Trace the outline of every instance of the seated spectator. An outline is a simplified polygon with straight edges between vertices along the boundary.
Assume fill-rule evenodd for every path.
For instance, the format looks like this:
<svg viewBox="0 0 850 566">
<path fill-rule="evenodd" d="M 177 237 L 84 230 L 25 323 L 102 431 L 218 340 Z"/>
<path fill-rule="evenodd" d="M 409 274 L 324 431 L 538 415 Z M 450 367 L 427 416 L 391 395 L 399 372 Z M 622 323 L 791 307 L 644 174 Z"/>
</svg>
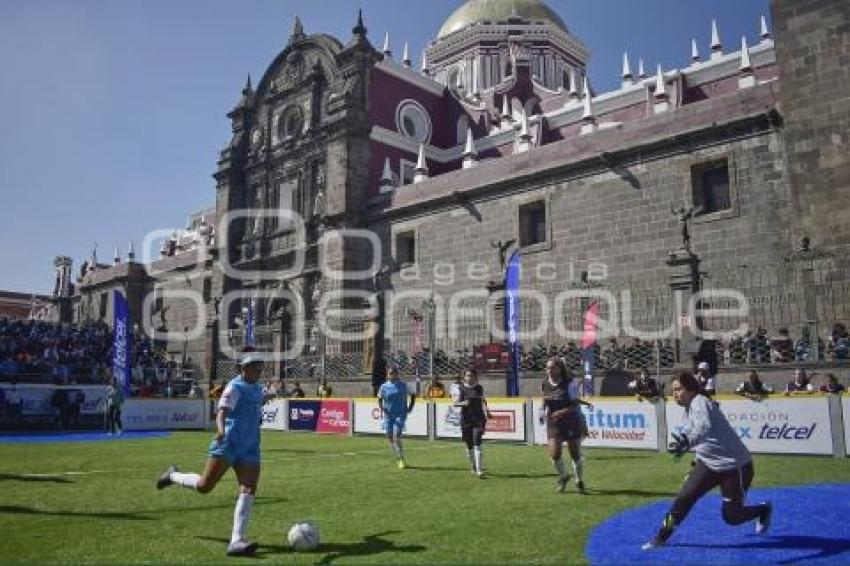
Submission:
<svg viewBox="0 0 850 566">
<path fill-rule="evenodd" d="M 774 361 L 781 363 L 788 363 L 794 360 L 794 342 L 790 337 L 788 329 L 784 327 L 778 330 L 778 336 L 771 341 L 771 345 L 773 352 Z"/>
<path fill-rule="evenodd" d="M 839 383 L 835 375 L 831 373 L 825 374 L 824 383 L 819 387 L 818 391 L 822 393 L 839 394 L 845 392 L 845 386 Z"/>
<path fill-rule="evenodd" d="M 295 381 L 293 390 L 291 391 L 289 396 L 295 398 L 302 398 L 306 397 L 304 390 L 302 389 L 299 381 Z"/>
<path fill-rule="evenodd" d="M 648 368 L 642 368 L 639 373 L 639 378 L 627 384 L 629 389 L 636 397 L 640 401 L 646 400 L 653 402 L 660 397 L 660 394 L 656 380 L 651 377 Z"/>
<path fill-rule="evenodd" d="M 850 358 L 850 335 L 843 323 L 836 323 L 833 328 L 828 346 L 828 350 L 832 359 L 837 360 L 841 360 Z"/>
<path fill-rule="evenodd" d="M 803 368 L 795 369 L 794 380 L 786 385 L 786 388 L 783 394 L 785 395 L 798 394 L 809 394 L 814 392 L 814 388 L 811 384 L 807 375 Z"/>
<path fill-rule="evenodd" d="M 712 397 L 716 392 L 715 380 L 713 376 L 711 376 L 708 362 L 700 362 L 697 367 L 697 371 L 695 375 L 696 378 L 701 387 L 703 394 L 708 397 Z"/>
<path fill-rule="evenodd" d="M 763 384 L 763 383 L 760 379 L 757 371 L 754 370 L 750 372 L 747 380 L 742 382 L 736 389 L 736 394 L 743 396 L 755 401 L 761 400 L 764 397 L 773 392 L 772 388 Z"/>
<path fill-rule="evenodd" d="M 430 384 L 426 390 L 425 394 L 425 398 L 430 399 L 445 398 L 447 395 L 444 385 L 435 376 Z"/>
<path fill-rule="evenodd" d="M 745 344 L 750 355 L 750 362 L 758 364 L 770 363 L 770 344 L 767 335 L 766 329 L 759 327 L 755 334 L 749 333 L 745 340 Z"/>
<path fill-rule="evenodd" d="M 203 391 L 199 384 L 195 380 L 191 384 L 188 394 L 188 397 L 194 399 L 203 399 Z"/>
<path fill-rule="evenodd" d="M 327 380 L 324 376 L 320 381 L 317 390 L 317 397 L 322 398 L 330 398 L 332 395 L 332 388 L 327 384 Z"/>
</svg>

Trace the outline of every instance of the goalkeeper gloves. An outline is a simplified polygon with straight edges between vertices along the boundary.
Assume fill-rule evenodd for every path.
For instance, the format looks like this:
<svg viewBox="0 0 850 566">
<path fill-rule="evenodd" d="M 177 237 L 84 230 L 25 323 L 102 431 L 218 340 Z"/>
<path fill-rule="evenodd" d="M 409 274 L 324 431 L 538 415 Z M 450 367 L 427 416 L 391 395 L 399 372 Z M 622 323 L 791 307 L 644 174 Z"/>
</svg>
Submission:
<svg viewBox="0 0 850 566">
<path fill-rule="evenodd" d="M 685 434 L 677 435 L 676 433 L 672 433 L 673 440 L 668 445 L 668 453 L 672 454 L 677 459 L 681 457 L 690 449 L 689 440 Z"/>
</svg>

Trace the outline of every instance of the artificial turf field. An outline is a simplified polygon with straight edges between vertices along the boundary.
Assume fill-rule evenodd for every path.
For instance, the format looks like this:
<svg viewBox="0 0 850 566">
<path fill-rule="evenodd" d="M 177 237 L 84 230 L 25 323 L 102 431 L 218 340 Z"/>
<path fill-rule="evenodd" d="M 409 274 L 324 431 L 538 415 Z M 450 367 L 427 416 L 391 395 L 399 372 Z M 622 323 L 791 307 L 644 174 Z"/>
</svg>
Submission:
<svg viewBox="0 0 850 566">
<path fill-rule="evenodd" d="M 551 564 L 586 563 L 585 546 L 593 528 L 620 511 L 673 497 L 680 486 L 689 461 L 673 462 L 667 455 L 645 452 L 591 449 L 585 450 L 588 496 L 578 495 L 572 482 L 566 494 L 555 493 L 555 475 L 543 448 L 485 442 L 484 463 L 489 475 L 481 480 L 469 475 L 464 447 L 458 443 L 407 439 L 408 470 L 398 471 L 383 438 L 346 438 L 265 431 L 263 438 L 263 471 L 248 534 L 261 545 L 254 560 L 286 564 Z M 204 496 L 179 487 L 156 491 L 154 480 L 172 462 L 185 471 L 200 471 L 211 434 L 190 431 L 159 438 L 35 444 L 0 444 L 0 534 L 0 564 L 87 563 L 210 563 L 251 561 L 225 558 L 236 491 L 235 476 L 230 472 L 212 494 Z M 842 459 L 756 455 L 756 487 L 850 482 L 850 464 Z M 286 530 L 295 520 L 312 519 L 320 526 L 322 545 L 317 552 L 296 554 L 285 545 Z M 644 533 L 621 533 L 639 545 L 658 525 L 646 524 Z"/>
</svg>

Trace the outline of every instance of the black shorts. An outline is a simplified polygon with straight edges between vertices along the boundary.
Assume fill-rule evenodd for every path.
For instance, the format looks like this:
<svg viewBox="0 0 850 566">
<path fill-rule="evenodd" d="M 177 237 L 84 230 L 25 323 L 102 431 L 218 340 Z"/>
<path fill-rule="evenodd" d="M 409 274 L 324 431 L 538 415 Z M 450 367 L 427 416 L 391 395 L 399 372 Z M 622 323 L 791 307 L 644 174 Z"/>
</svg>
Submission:
<svg viewBox="0 0 850 566">
<path fill-rule="evenodd" d="M 549 439 L 574 440 L 578 440 L 586 436 L 586 425 L 581 411 L 577 409 L 572 409 L 556 420 L 550 419 L 547 420 L 547 435 Z"/>
</svg>

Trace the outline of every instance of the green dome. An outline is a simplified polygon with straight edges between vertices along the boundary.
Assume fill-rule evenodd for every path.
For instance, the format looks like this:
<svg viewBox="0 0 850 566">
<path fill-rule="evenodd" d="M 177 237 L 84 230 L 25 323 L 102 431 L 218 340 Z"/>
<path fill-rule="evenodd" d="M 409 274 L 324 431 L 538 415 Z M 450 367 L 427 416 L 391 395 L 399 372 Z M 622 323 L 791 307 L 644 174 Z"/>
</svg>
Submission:
<svg viewBox="0 0 850 566">
<path fill-rule="evenodd" d="M 445 22 L 439 30 L 437 37 L 439 39 L 464 28 L 476 22 L 485 21 L 507 21 L 514 13 L 524 19 L 534 21 L 544 21 L 552 24 L 567 32 L 567 26 L 558 14 L 539 0 L 468 0 L 457 9 Z"/>
</svg>

